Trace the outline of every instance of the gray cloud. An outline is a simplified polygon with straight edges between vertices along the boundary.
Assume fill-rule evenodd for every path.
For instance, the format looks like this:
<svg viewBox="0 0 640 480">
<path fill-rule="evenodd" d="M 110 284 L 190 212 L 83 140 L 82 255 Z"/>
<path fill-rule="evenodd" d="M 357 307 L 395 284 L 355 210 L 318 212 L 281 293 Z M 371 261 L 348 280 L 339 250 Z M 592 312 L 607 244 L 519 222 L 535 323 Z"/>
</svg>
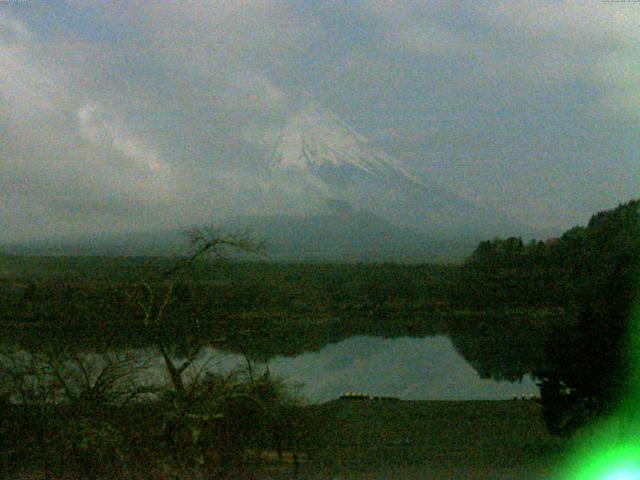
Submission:
<svg viewBox="0 0 640 480">
<path fill-rule="evenodd" d="M 69 2 L 61 8 L 77 20 L 54 24 L 62 18 L 35 4 L 3 5 L 0 11 L 0 151 L 1 221 L 13 227 L 0 240 L 18 240 L 42 232 L 81 232 L 88 224 L 100 231 L 160 227 L 283 205 L 272 180 L 260 175 L 267 161 L 262 147 L 271 140 L 304 91 L 310 94 L 416 170 L 472 200 L 530 224 L 568 226 L 586 220 L 591 213 L 636 195 L 640 187 L 638 137 L 633 130 L 640 107 L 640 72 L 636 60 L 640 51 L 639 10 L 632 5 L 600 2 L 469 2 L 441 4 L 411 0 L 336 2 L 225 1 L 213 2 Z M 288 203 L 296 203 L 305 194 L 289 184 L 283 191 Z"/>
</svg>

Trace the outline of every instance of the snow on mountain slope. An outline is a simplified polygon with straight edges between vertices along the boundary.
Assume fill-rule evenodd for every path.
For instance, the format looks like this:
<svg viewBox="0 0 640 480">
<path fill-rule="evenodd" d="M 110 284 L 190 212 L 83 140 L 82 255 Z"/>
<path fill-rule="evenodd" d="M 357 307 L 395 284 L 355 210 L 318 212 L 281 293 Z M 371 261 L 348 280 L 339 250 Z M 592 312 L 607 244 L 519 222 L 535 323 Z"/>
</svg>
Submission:
<svg viewBox="0 0 640 480">
<path fill-rule="evenodd" d="M 289 116 L 282 129 L 271 145 L 270 171 L 276 179 L 273 190 L 297 193 L 293 204 L 300 205 L 305 203 L 318 206 L 329 200 L 337 200 L 345 203 L 358 212 L 369 212 L 397 226 L 420 232 L 434 238 L 451 238 L 464 237 L 483 238 L 489 236 L 518 234 L 527 236 L 528 227 L 516 224 L 496 212 L 484 209 L 455 192 L 426 177 L 413 175 L 399 160 L 377 148 L 337 116 L 325 109 L 312 99 L 306 98 L 302 107 Z"/>
<path fill-rule="evenodd" d="M 291 170 L 301 173 L 317 173 L 332 168 L 336 170 L 353 169 L 382 178 L 390 174 L 400 175 L 416 183 L 421 183 L 414 176 L 407 172 L 398 160 L 370 145 L 368 140 L 357 132 L 334 114 L 323 109 L 316 102 L 310 102 L 290 117 L 280 134 L 273 150 L 271 163 L 274 167 Z"/>
</svg>

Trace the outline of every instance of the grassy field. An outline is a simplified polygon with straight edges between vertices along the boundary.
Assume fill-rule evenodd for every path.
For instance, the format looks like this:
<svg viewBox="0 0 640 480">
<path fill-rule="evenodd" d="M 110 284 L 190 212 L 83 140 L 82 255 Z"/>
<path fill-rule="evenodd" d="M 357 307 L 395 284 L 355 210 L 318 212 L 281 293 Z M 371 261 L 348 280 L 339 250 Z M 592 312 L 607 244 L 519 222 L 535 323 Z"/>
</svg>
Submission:
<svg viewBox="0 0 640 480">
<path fill-rule="evenodd" d="M 306 407 L 310 418 L 302 430 L 307 432 L 298 443 L 299 468 L 295 472 L 292 451 L 285 451 L 282 460 L 278 460 L 276 451 L 248 450 L 244 467 L 228 478 L 254 480 L 335 480 L 339 479 L 400 480 L 424 479 L 437 480 L 499 480 L 561 480 L 554 475 L 566 453 L 566 442 L 560 438 L 552 436 L 545 430 L 538 403 L 533 400 L 489 401 L 411 401 L 336 400 Z M 136 469 L 126 478 L 135 479 L 147 478 L 193 480 L 202 477 L 166 475 L 162 470 Z M 8 478 L 32 479 L 42 478 L 41 474 L 32 472 Z M 64 476 L 60 479 L 80 478 Z"/>
<path fill-rule="evenodd" d="M 311 407 L 316 426 L 303 444 L 310 460 L 302 466 L 302 478 L 397 479 L 543 479 L 552 478 L 554 467 L 562 457 L 565 444 L 563 440 L 549 435 L 545 429 L 538 403 L 533 400 L 493 401 L 379 401 L 338 400 Z"/>
</svg>

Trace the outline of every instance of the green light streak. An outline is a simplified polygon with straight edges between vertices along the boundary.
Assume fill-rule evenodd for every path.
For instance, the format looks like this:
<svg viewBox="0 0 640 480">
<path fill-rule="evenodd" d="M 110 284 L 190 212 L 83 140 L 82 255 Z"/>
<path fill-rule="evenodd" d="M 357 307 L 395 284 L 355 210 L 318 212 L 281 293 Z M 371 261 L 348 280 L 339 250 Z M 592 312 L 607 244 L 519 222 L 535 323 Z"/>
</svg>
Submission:
<svg viewBox="0 0 640 480">
<path fill-rule="evenodd" d="M 585 431 L 581 439 L 575 444 L 563 474 L 556 478 L 566 480 L 640 480 L 640 302 L 636 301 L 630 320 L 627 340 L 628 350 L 626 354 L 630 366 L 627 393 L 611 418 L 602 421 Z"/>
<path fill-rule="evenodd" d="M 640 480 L 640 447 L 636 445 L 611 446 L 609 441 L 609 445 L 603 444 L 600 449 L 601 453 L 585 451 L 581 454 L 574 457 L 574 465 L 567 478 L 574 480 Z"/>
<path fill-rule="evenodd" d="M 620 468 L 612 472 L 604 477 L 604 480 L 640 480 L 640 475 L 637 469 L 624 468 Z"/>
</svg>

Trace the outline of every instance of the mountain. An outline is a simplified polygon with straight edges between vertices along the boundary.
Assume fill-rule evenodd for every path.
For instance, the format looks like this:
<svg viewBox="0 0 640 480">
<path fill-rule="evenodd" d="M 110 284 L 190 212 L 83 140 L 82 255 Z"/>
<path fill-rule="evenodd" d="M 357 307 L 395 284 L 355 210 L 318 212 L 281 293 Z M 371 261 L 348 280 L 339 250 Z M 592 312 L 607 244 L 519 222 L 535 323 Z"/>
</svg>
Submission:
<svg viewBox="0 0 640 480">
<path fill-rule="evenodd" d="M 11 243 L 0 246 L 5 253 L 12 255 L 81 256 L 163 256 L 183 255 L 189 250 L 189 243 L 186 235 L 181 230 L 159 230 L 157 231 L 141 231 L 113 234 L 91 235 L 69 238 L 65 237 L 37 240 L 31 242 Z"/>
<path fill-rule="evenodd" d="M 264 145 L 253 144 L 243 150 L 255 163 L 245 161 L 244 165 L 251 168 L 256 183 L 237 187 L 242 190 L 242 215 L 217 221 L 230 228 L 248 228 L 268 244 L 270 258 L 278 260 L 425 261 L 460 260 L 471 253 L 478 241 L 497 236 L 521 236 L 525 238 L 546 238 L 545 234 L 502 218 L 498 212 L 486 211 L 424 176 L 411 171 L 399 160 L 381 150 L 336 115 L 306 97 L 301 106 L 288 117 L 271 143 Z M 185 252 L 188 246 L 179 230 L 132 233 L 40 242 L 29 246 L 9 246 L 8 251 L 55 254 L 135 255 L 179 254 Z"/>
<path fill-rule="evenodd" d="M 412 229 L 430 238 L 478 240 L 490 236 L 537 236 L 534 229 L 502 218 L 499 212 L 487 211 L 472 203 L 428 178 L 411 172 L 402 162 L 372 145 L 370 141 L 334 114 L 322 108 L 317 102 L 309 101 L 289 117 L 271 148 L 269 165 L 282 182 L 297 186 L 318 204 L 331 199 L 348 203 L 356 211 L 369 212 L 399 227 Z"/>
<path fill-rule="evenodd" d="M 239 216 L 228 220 L 224 226 L 229 230 L 248 231 L 255 239 L 266 242 L 266 255 L 253 258 L 281 261 L 322 261 L 353 262 L 368 261 L 383 262 L 388 261 L 414 263 L 419 262 L 444 262 L 459 261 L 472 252 L 476 244 L 471 242 L 431 239 L 414 230 L 399 227 L 367 211 L 355 211 L 347 203 L 328 200 L 320 211 L 313 213 Z M 188 252 L 190 248 L 185 233 L 177 230 L 160 230 L 111 235 L 87 236 L 82 238 L 50 240 L 18 245 L 6 245 L 4 249 L 8 254 L 130 256 L 159 256 L 182 255 Z"/>
<path fill-rule="evenodd" d="M 347 261 L 442 262 L 459 261 L 469 254 L 475 246 L 475 242 L 446 240 L 430 238 L 414 230 L 397 226 L 368 211 L 355 211 L 347 204 L 335 201 L 329 201 L 324 211 L 301 215 L 278 215 L 238 217 L 228 224 L 232 228 L 249 229 L 266 241 L 268 258 L 288 261 L 303 260 Z"/>
<path fill-rule="evenodd" d="M 406 171 L 398 160 L 370 146 L 369 141 L 332 113 L 324 110 L 316 103 L 310 103 L 291 116 L 279 135 L 271 157 L 271 165 L 275 168 L 286 169 L 314 175 L 327 184 L 343 185 L 354 175 L 359 173 L 379 178 L 383 178 L 391 175 L 405 178 L 416 183 L 421 183 Z"/>
</svg>

